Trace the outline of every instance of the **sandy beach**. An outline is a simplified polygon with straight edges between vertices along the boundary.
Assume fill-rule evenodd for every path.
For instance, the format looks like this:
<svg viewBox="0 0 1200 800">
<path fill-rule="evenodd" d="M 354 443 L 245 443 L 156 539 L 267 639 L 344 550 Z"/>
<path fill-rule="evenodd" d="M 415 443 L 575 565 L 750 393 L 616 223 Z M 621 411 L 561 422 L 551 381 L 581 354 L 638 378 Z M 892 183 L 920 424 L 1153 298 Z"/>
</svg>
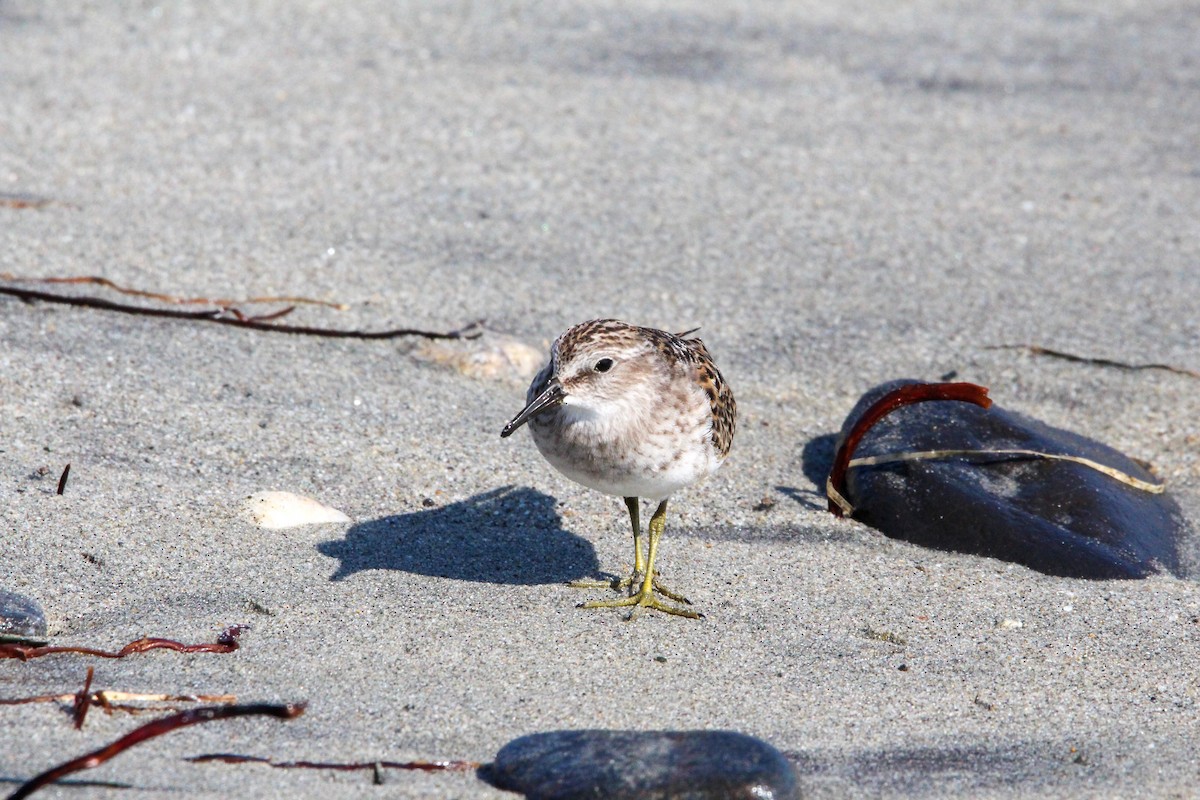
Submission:
<svg viewBox="0 0 1200 800">
<path fill-rule="evenodd" d="M 250 624 L 234 654 L 152 652 L 112 661 L 71 654 L 0 663 L 0 699 L 78 691 L 91 665 L 97 689 L 235 695 L 243 702 L 308 702 L 298 720 L 229 720 L 182 730 L 133 749 L 44 797 L 513 797 L 464 772 L 341 772 L 184 761 L 209 752 L 316 761 L 490 760 L 505 743 L 529 733 L 575 728 L 736 730 L 768 741 L 794 762 L 804 798 L 1192 797 L 1200 780 L 1200 590 L 1200 380 L 1181 371 L 1131 370 L 1032 355 L 1025 344 L 1121 362 L 1200 370 L 1199 10 L 1173 2 L 977 6 L 973 4 L 646 2 L 120 4 L 0 0 L 0 273 L 21 277 L 96 276 L 150 292 L 220 299 L 263 313 L 292 303 L 243 304 L 241 298 L 304 296 L 347 305 L 346 311 L 300 303 L 282 322 L 334 328 L 452 330 L 483 319 L 482 338 L 449 342 L 334 340 L 0 298 L 0 585 L 44 606 L 53 643 L 115 649 L 144 635 L 204 643 L 231 624 Z M 1181 545 L 1188 574 L 1133 581 L 1071 581 L 991 559 L 921 549 L 827 514 L 811 443 L 837 431 L 861 394 L 888 379 L 948 377 L 987 385 L 996 403 L 1150 461 L 1194 530 Z M 571 483 L 545 464 L 525 431 L 501 441 L 499 430 L 522 406 L 530 375 L 518 363 L 482 374 L 463 363 L 497 363 L 503 342 L 545 351 L 558 332 L 583 319 L 608 317 L 701 335 L 739 399 L 740 425 L 724 470 L 674 499 L 658 567 L 707 616 L 701 621 L 574 608 L 591 595 L 564 582 L 628 569 L 631 558 L 624 504 Z M 55 764 L 112 741 L 149 717 L 92 710 L 80 732 L 56 703 L 0 707 L 0 794 Z M 271 530 L 253 524 L 244 499 L 268 490 L 296 492 L 344 512 L 353 522 Z M 146 304 L 97 285 L 37 288 Z"/>
</svg>

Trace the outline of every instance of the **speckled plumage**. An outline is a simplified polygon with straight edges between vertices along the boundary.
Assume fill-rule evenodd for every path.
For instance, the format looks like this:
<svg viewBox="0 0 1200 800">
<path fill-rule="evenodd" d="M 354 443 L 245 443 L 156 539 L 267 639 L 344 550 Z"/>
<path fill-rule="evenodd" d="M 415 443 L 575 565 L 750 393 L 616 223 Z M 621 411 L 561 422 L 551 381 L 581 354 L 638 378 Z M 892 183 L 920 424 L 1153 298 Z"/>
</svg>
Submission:
<svg viewBox="0 0 1200 800">
<path fill-rule="evenodd" d="M 655 516 L 665 518 L 666 499 L 679 490 L 700 481 L 716 471 L 729 453 L 736 424 L 736 406 L 733 395 L 700 339 L 632 325 L 612 319 L 586 321 L 567 330 L 552 345 L 549 361 L 528 388 L 526 408 L 504 428 L 503 437 L 527 422 L 539 451 L 554 467 L 572 480 L 599 491 L 633 500 L 644 498 L 661 504 Z M 631 505 L 637 549 L 637 505 Z M 657 540 L 652 519 L 651 550 Z"/>
<path fill-rule="evenodd" d="M 526 400 L 533 403 L 555 379 L 565 390 L 562 402 L 528 420 L 535 444 L 549 463 L 572 480 L 606 494 L 660 500 L 716 471 L 730 450 L 736 414 L 733 395 L 701 342 L 650 328 L 642 328 L 607 318 L 578 324 L 558 337 L 550 351 L 550 360 L 530 385 Z M 597 361 L 611 357 L 615 364 L 605 373 L 595 371 Z"/>
</svg>

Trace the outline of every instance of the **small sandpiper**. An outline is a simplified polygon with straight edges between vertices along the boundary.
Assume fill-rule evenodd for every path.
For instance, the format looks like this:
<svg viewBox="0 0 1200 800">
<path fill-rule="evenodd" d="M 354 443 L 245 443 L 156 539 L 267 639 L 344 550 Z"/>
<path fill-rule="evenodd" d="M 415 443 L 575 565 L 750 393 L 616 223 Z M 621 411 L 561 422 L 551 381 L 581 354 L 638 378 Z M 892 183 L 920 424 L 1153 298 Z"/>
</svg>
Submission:
<svg viewBox="0 0 1200 800">
<path fill-rule="evenodd" d="M 580 581 L 571 585 L 586 587 L 639 588 L 629 596 L 613 600 L 593 600 L 579 605 L 585 608 L 633 607 L 630 619 L 643 607 L 696 619 L 700 613 L 659 599 L 654 592 L 689 606 L 691 601 L 659 584 L 654 568 L 656 550 L 665 526 L 668 499 L 679 490 L 705 479 L 719 468 L 729 452 L 736 424 L 736 404 L 732 393 L 700 339 L 649 328 L 633 326 L 610 318 L 580 323 L 562 333 L 552 345 L 549 362 L 534 379 L 528 391 L 526 407 L 501 430 L 505 438 L 527 422 L 540 453 L 561 473 L 584 486 L 625 499 L 633 531 L 635 552 L 633 573 L 627 578 L 610 582 Z M 639 513 L 639 497 L 658 503 L 648 525 L 648 544 L 643 557 Z"/>
</svg>

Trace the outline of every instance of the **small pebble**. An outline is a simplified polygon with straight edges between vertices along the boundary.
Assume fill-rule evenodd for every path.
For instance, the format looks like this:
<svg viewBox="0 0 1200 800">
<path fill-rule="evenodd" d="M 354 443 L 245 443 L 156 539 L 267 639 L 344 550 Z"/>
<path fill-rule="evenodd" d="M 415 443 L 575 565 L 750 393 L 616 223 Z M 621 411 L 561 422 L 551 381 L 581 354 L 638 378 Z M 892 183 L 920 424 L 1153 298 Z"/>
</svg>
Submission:
<svg viewBox="0 0 1200 800">
<path fill-rule="evenodd" d="M 256 524 L 263 528 L 278 529 L 321 523 L 343 523 L 352 521 L 346 514 L 322 504 L 311 498 L 287 492 L 274 491 L 257 493 L 246 498 L 245 505 Z"/>
<path fill-rule="evenodd" d="M 16 642 L 40 644 L 44 643 L 47 632 L 47 625 L 45 615 L 39 604 L 30 598 L 0 588 L 0 642 Z"/>
<path fill-rule="evenodd" d="M 761 740 L 733 731 L 646 731 L 575 730 L 531 734 L 506 744 L 485 773 L 496 787 L 524 794 L 530 800 L 716 800 L 796 800 L 800 795 L 793 767 L 779 751 Z"/>
<path fill-rule="evenodd" d="M 772 510 L 776 506 L 776 501 L 771 495 L 764 495 L 751 509 L 758 512 L 764 512 Z"/>
</svg>

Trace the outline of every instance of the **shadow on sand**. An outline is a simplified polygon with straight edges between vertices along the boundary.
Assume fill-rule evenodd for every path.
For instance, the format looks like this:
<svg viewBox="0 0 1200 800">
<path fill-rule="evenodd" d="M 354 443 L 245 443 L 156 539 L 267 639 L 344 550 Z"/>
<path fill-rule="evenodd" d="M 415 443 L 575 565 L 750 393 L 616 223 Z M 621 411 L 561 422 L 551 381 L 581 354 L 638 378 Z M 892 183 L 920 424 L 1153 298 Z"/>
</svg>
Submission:
<svg viewBox="0 0 1200 800">
<path fill-rule="evenodd" d="M 803 488 L 785 485 L 777 485 L 775 489 L 797 503 L 814 510 L 826 510 L 825 485 L 835 456 L 838 434 L 832 433 L 815 437 L 804 444 L 802 455 L 802 469 L 805 476 L 812 484 L 812 488 Z"/>
<path fill-rule="evenodd" d="M 363 570 L 401 570 L 417 574 L 468 581 L 520 585 L 560 583 L 598 574 L 599 566 L 591 543 L 563 529 L 554 498 L 528 488 L 503 487 L 442 507 L 362 522 L 350 528 L 343 539 L 319 543 L 316 550 L 341 562 L 329 580 L 337 582 Z"/>
</svg>

